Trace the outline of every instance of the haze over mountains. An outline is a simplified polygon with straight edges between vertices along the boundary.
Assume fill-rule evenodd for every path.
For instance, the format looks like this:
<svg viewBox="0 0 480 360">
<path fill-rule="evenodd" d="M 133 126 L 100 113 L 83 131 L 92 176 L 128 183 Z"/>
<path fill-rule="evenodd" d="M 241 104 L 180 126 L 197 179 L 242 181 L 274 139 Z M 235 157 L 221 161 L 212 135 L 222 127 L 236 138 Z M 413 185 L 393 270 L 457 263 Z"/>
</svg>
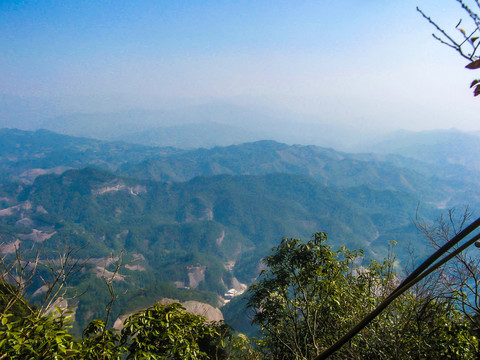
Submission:
<svg viewBox="0 0 480 360">
<path fill-rule="evenodd" d="M 353 151 L 383 131 L 364 127 L 360 124 L 333 123 L 320 118 L 265 106 L 238 105 L 226 102 L 215 102 L 171 108 L 167 107 L 163 110 L 146 110 L 134 109 L 111 112 L 98 112 L 88 113 L 84 112 L 68 113 L 58 116 L 45 116 L 28 114 L 28 106 L 19 106 L 23 102 L 17 101 L 19 109 L 12 110 L 13 115 L 4 109 L 4 115 L 0 110 L 0 126 L 28 130 L 47 129 L 61 134 L 107 140 L 120 140 L 149 146 L 173 146 L 184 149 L 191 149 L 202 147 L 223 146 L 266 139 L 293 144 L 316 145 L 331 147 L 341 150 Z M 38 108 L 34 101 L 33 107 Z M 0 106 L 3 100 L 0 96 Z"/>
<path fill-rule="evenodd" d="M 393 250 L 398 277 L 432 252 L 432 246 L 416 227 L 415 220 L 434 221 L 454 207 L 459 215 L 468 207 L 476 218 L 480 207 L 480 134 L 478 124 L 478 102 L 469 87 L 472 74 L 455 52 L 431 40 L 432 24 L 415 11 L 418 1 L 364 2 L 313 1 L 309 2 L 159 1 L 123 2 L 101 1 L 75 2 L 9 1 L 0 3 L 0 21 L 2 50 L 0 80 L 0 264 L 29 271 L 37 263 L 36 273 L 21 290 L 28 301 L 37 306 L 48 291 L 43 280 L 57 272 L 63 258 L 80 267 L 68 278 L 61 303 L 73 313 L 73 334 L 79 338 L 90 320 L 104 318 L 112 295 L 106 285 L 110 281 L 118 296 L 107 316 L 108 325 L 159 302 L 202 303 L 200 313 L 208 307 L 244 334 L 253 334 L 241 297 L 265 267 L 261 260 L 285 237 L 310 238 L 314 232 L 326 232 L 332 249 L 364 250 L 354 266 L 363 267 L 372 259 L 381 261 Z M 456 25 L 464 10 L 457 1 L 441 2 L 429 0 L 421 6 L 434 20 L 463 39 Z M 468 132 L 447 128 L 455 126 Z"/>
<path fill-rule="evenodd" d="M 67 135 L 113 141 L 119 140 L 137 144 L 162 147 L 171 146 L 182 149 L 195 149 L 201 147 L 225 146 L 261 140 L 273 140 L 287 144 L 316 145 L 349 152 L 401 153 L 408 156 L 422 152 L 412 148 L 410 152 L 403 153 L 401 148 L 408 149 L 416 141 L 420 143 L 424 140 L 438 142 L 440 146 L 446 145 L 448 134 L 456 132 L 458 136 L 462 136 L 458 130 L 435 130 L 436 136 L 431 136 L 431 131 L 415 132 L 402 130 L 394 131 L 392 127 L 385 126 L 382 128 L 366 126 L 367 122 L 359 120 L 353 121 L 333 122 L 327 118 L 303 114 L 280 108 L 276 105 L 261 102 L 258 98 L 246 100 L 237 99 L 227 100 L 195 101 L 181 98 L 157 100 L 157 110 L 149 110 L 133 107 L 126 98 L 120 96 L 61 99 L 24 98 L 0 94 L 0 127 L 17 128 L 30 131 L 44 129 Z M 470 136 L 478 136 L 477 132 L 470 132 Z M 85 112 L 85 108 L 98 110 Z"/>
</svg>

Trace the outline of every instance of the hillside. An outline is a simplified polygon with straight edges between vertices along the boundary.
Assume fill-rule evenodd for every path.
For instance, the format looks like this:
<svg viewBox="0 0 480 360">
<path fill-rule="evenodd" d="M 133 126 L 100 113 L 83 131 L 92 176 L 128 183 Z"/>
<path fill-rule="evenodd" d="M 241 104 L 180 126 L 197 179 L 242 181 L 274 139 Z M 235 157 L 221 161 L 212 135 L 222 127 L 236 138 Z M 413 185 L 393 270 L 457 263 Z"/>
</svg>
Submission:
<svg viewBox="0 0 480 360">
<path fill-rule="evenodd" d="M 86 311 L 92 316 L 103 311 L 97 299 L 109 299 L 102 289 L 100 273 L 103 264 L 113 264 L 115 260 L 107 261 L 111 253 L 118 254 L 123 250 L 124 262 L 133 264 L 120 269 L 118 288 L 133 294 L 139 291 L 143 294 L 142 304 L 147 305 L 164 296 L 180 297 L 175 291 L 188 288 L 221 295 L 238 281 L 249 284 L 257 275 L 261 258 L 283 237 L 296 237 L 309 238 L 312 233 L 320 229 L 328 233 L 334 246 L 344 245 L 350 248 L 364 248 L 372 257 L 383 258 L 389 240 L 397 240 L 400 244 L 398 250 L 404 257 L 408 247 L 414 245 L 419 255 L 426 249 L 411 223 L 411 216 L 415 211 L 418 201 L 412 196 L 398 191 L 378 190 L 368 187 L 351 188 L 348 192 L 325 186 L 308 177 L 288 174 L 274 174 L 258 176 L 228 176 L 198 177 L 183 183 L 163 183 L 134 180 L 91 168 L 80 170 L 70 170 L 60 175 L 51 174 L 37 177 L 32 185 L 1 187 L 0 234 L 3 252 L 9 252 L 15 245 L 27 249 L 37 242 L 50 257 L 63 246 L 81 248 L 77 256 L 88 260 L 86 265 L 90 271 L 73 280 L 78 289 L 93 287 L 88 296 L 80 298 L 77 306 L 85 321 L 89 320 Z M 118 303 L 115 314 L 125 313 L 133 304 L 125 298 Z M 193 299 L 209 297 L 198 293 Z"/>
<path fill-rule="evenodd" d="M 29 132 L 3 128 L 0 143 L 0 252 L 12 257 L 16 247 L 25 250 L 40 245 L 43 259 L 56 258 L 61 249 L 77 248 L 76 259 L 85 266 L 85 271 L 77 274 L 70 284 L 70 291 L 87 293 L 71 304 L 76 310 L 77 325 L 81 327 L 94 317 L 102 314 L 109 297 L 102 277 L 111 273 L 121 258 L 123 264 L 114 285 L 121 294 L 112 313 L 114 317 L 146 307 L 165 297 L 188 301 L 200 301 L 218 307 L 227 289 L 241 289 L 257 278 L 261 260 L 282 237 L 299 237 L 307 239 L 316 231 L 326 231 L 334 248 L 344 245 L 351 249 L 364 248 L 367 257 L 383 259 L 390 240 L 396 240 L 399 265 L 409 261 L 412 253 L 421 259 L 429 249 L 412 223 L 416 213 L 432 220 L 448 207 L 469 204 L 474 207 L 480 203 L 476 177 L 464 175 L 476 172 L 458 163 L 434 162 L 392 154 L 350 154 L 316 146 L 288 145 L 271 141 L 261 141 L 231 146 L 185 151 L 71 137 L 46 131 Z M 41 295 L 41 283 L 37 280 L 31 285 L 29 295 L 35 302 Z M 459 171 L 451 173 L 452 166 Z"/>
<path fill-rule="evenodd" d="M 171 148 L 156 148 L 119 142 L 107 142 L 84 138 L 62 135 L 46 130 L 39 130 L 35 132 L 4 128 L 0 130 L 0 182 L 6 182 L 20 179 L 31 183 L 36 176 L 48 173 L 60 173 L 69 168 L 78 168 L 90 165 L 109 170 L 115 170 L 122 164 L 126 162 L 138 162 L 152 156 L 160 156 L 176 152 Z"/>
<path fill-rule="evenodd" d="M 232 146 L 184 151 L 168 148 L 150 147 L 119 142 L 108 142 L 62 135 L 43 130 L 32 132 L 10 129 L 0 129 L 0 182 L 19 180 L 30 183 L 39 175 L 51 173 L 59 174 L 68 169 L 92 166 L 136 178 L 159 181 L 186 181 L 198 176 L 207 176 L 223 174 L 238 175 L 260 175 L 276 173 L 288 173 L 310 176 L 325 185 L 344 188 L 353 186 L 366 185 L 381 189 L 404 191 L 413 194 L 422 202 L 431 203 L 440 208 L 458 206 L 467 202 L 473 205 L 480 203 L 476 179 L 479 173 L 470 167 L 444 160 L 435 162 L 390 154 L 351 154 L 315 146 L 288 145 L 270 141 L 261 141 Z M 461 143 L 461 135 L 456 142 Z"/>
<path fill-rule="evenodd" d="M 270 141 L 260 141 L 238 145 L 208 149 L 200 149 L 159 157 L 153 157 L 137 164 L 132 163 L 124 164 L 118 172 L 133 177 L 161 181 L 186 181 L 196 176 L 209 176 L 221 174 L 239 175 L 244 174 L 260 175 L 278 173 L 286 173 L 310 176 L 324 185 L 343 188 L 365 185 L 380 189 L 401 191 L 413 194 L 422 202 L 435 204 L 439 207 L 459 206 L 467 199 L 473 204 L 480 203 L 480 195 L 476 188 L 476 181 L 463 176 L 470 171 L 460 166 L 459 173 L 451 173 L 448 168 L 436 166 L 413 159 L 400 156 L 368 154 L 349 154 L 315 146 L 288 145 Z"/>
</svg>

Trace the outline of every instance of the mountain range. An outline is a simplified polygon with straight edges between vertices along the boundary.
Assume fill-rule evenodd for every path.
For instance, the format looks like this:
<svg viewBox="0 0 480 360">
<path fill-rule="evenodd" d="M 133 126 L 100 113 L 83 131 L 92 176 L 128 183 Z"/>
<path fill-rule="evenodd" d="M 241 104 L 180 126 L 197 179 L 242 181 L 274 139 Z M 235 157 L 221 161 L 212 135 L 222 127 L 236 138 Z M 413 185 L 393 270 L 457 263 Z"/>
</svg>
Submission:
<svg viewBox="0 0 480 360">
<path fill-rule="evenodd" d="M 241 291 L 258 276 L 262 259 L 283 236 L 307 238 L 317 231 L 326 231 L 333 247 L 363 248 L 367 258 L 381 259 L 386 255 L 390 240 L 395 240 L 400 268 L 409 261 L 412 253 L 422 259 L 430 250 L 428 244 L 417 231 L 413 221 L 417 217 L 433 220 L 449 207 L 469 204 L 473 209 L 480 204 L 477 177 L 477 168 L 461 162 L 460 155 L 468 146 L 474 149 L 480 138 L 467 136 L 470 142 L 463 141 L 462 133 L 456 134 L 460 145 L 440 154 L 456 161 L 434 160 L 427 150 L 438 146 L 438 134 L 433 132 L 431 141 L 403 139 L 402 154 L 391 154 L 385 143 L 378 145 L 378 153 L 351 154 L 317 146 L 289 145 L 272 141 L 260 141 L 229 146 L 183 150 L 73 137 L 42 130 L 33 132 L 2 128 L 0 135 L 0 251 L 12 257 L 15 247 L 27 249 L 40 244 L 45 257 L 54 257 L 61 246 L 78 248 L 77 257 L 85 260 L 85 270 L 72 279 L 71 289 L 82 291 L 90 288 L 86 295 L 75 300 L 76 318 L 80 326 L 103 311 L 102 301 L 108 301 L 108 294 L 102 284 L 102 266 L 111 272 L 121 253 L 124 264 L 119 273 L 116 287 L 129 295 L 119 298 L 113 313 L 115 317 L 167 297 L 207 302 L 217 307 L 223 303 L 217 298 L 233 287 Z M 34 299 L 41 295 L 41 282 L 34 282 L 29 295 Z M 419 141 L 424 143 L 421 154 L 409 156 L 407 149 L 414 149 Z M 395 149 L 393 138 L 389 144 Z"/>
<path fill-rule="evenodd" d="M 173 146 L 183 149 L 193 149 L 199 147 L 223 146 L 266 139 L 292 144 L 329 146 L 350 151 L 380 132 L 357 125 L 336 123 L 314 116 L 305 115 L 263 106 L 242 105 L 231 102 L 214 102 L 202 104 L 179 105 L 174 108 L 166 108 L 158 110 L 129 109 L 112 112 L 73 112 L 63 115 L 51 116 L 51 111 L 42 111 L 38 99 L 14 99 L 0 96 L 0 122 L 0 127 L 17 127 L 22 124 L 24 130 L 33 130 L 44 129 L 65 135 L 94 138 L 100 140 L 133 142 L 137 144 L 155 146 Z M 33 115 L 29 110 L 30 100 L 32 109 L 37 110 Z M 63 100 L 58 100 L 57 108 Z M 56 108 L 50 104 L 47 108 Z"/>
</svg>

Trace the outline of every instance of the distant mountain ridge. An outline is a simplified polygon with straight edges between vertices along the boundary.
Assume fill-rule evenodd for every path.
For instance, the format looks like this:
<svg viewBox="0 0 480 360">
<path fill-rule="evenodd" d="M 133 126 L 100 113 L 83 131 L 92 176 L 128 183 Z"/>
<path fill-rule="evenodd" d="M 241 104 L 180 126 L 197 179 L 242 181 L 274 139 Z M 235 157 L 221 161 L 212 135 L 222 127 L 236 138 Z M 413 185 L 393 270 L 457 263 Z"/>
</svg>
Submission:
<svg viewBox="0 0 480 360">
<path fill-rule="evenodd" d="M 273 112 L 266 108 L 257 108 L 222 102 L 216 102 L 167 110 L 128 110 L 112 113 L 80 113 L 45 119 L 39 123 L 39 127 L 71 136 L 80 136 L 104 140 L 128 140 L 130 136 L 135 139 L 135 143 L 146 145 L 173 146 L 185 149 L 191 149 L 195 147 L 204 147 L 223 146 L 265 139 L 274 140 L 291 144 L 312 144 L 352 150 L 356 144 L 372 137 L 372 134 L 362 127 L 327 122 L 319 118 L 287 112 Z M 192 146 L 191 139 L 185 136 L 180 129 L 194 135 L 195 146 Z M 196 128 L 208 136 L 198 136 Z M 230 134 L 228 129 L 236 130 L 236 135 Z M 158 138 L 152 137 L 156 133 Z"/>
<path fill-rule="evenodd" d="M 179 151 L 172 148 L 156 148 L 119 142 L 108 142 L 85 138 L 67 136 L 41 129 L 34 132 L 3 128 L 0 132 L 0 182 L 18 179 L 33 181 L 36 171 L 41 173 L 56 172 L 70 168 L 81 168 L 89 165 L 110 170 L 117 170 L 124 162 L 138 162 L 149 157 L 166 155 Z"/>
<path fill-rule="evenodd" d="M 363 184 L 377 188 L 403 191 L 415 194 L 424 202 L 436 203 L 440 207 L 454 206 L 467 202 L 473 204 L 480 203 L 477 187 L 478 172 L 460 164 L 450 163 L 446 160 L 423 161 L 398 155 L 378 154 L 350 154 L 316 146 L 289 145 L 267 140 L 222 147 L 186 151 L 168 147 L 164 148 L 143 146 L 120 142 L 109 142 L 61 135 L 45 130 L 31 132 L 12 129 L 0 129 L 0 183 L 16 179 L 31 182 L 36 176 L 48 173 L 60 173 L 70 168 L 81 168 L 85 166 L 93 166 L 136 178 L 159 181 L 186 181 L 195 177 L 225 174 L 236 175 L 261 175 L 275 173 L 287 173 L 311 176 L 326 186 L 349 187 Z M 473 158 L 474 154 L 465 154 Z"/>
<path fill-rule="evenodd" d="M 470 191 L 475 184 L 458 177 L 449 182 L 440 177 L 443 173 L 436 174 L 431 166 L 431 174 L 419 171 L 428 168 L 427 164 L 397 156 L 380 156 L 372 154 L 349 154 L 315 146 L 288 145 L 270 141 L 257 142 L 210 149 L 199 149 L 170 155 L 163 157 L 153 157 L 137 164 L 128 163 L 122 166 L 120 173 L 137 178 L 159 181 L 187 181 L 197 176 L 209 176 L 223 174 L 240 175 L 244 174 L 259 175 L 278 173 L 285 173 L 311 176 L 324 185 L 343 188 L 367 185 L 379 189 L 397 190 L 415 194 L 422 202 L 443 203 L 445 199 L 450 198 L 449 205 L 454 206 L 456 196 L 461 204 L 463 200 L 462 194 Z M 478 195 L 470 194 L 470 201 L 477 203 L 480 199 Z M 452 181 L 456 188 L 452 189 Z"/>
<path fill-rule="evenodd" d="M 428 163 L 444 163 L 452 165 L 460 165 L 470 170 L 480 171 L 480 159 L 478 155 L 480 152 L 480 137 L 474 133 L 467 133 L 454 129 L 449 130 L 442 130 L 415 132 L 402 130 L 390 134 L 380 142 L 367 148 L 370 151 L 386 154 L 386 153 L 397 154 L 413 158 Z"/>
<path fill-rule="evenodd" d="M 238 144 L 255 140 L 260 140 L 261 136 L 250 131 L 234 126 L 207 121 L 202 123 L 186 124 L 171 126 L 158 127 L 148 130 L 132 133 L 118 137 L 117 140 L 143 145 L 164 147 L 168 146 L 185 149 L 193 149 L 201 147 L 228 146 L 226 145 Z"/>
</svg>

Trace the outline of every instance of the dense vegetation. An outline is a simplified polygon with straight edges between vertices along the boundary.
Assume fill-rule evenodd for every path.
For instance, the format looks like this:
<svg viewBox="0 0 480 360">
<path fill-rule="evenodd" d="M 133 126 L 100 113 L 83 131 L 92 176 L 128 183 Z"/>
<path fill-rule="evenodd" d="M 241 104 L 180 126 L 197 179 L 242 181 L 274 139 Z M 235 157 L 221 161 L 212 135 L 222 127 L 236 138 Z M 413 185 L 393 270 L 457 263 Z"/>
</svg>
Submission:
<svg viewBox="0 0 480 360">
<path fill-rule="evenodd" d="M 263 336 L 258 348 L 265 358 L 280 359 L 313 359 L 347 332 L 391 292 L 399 279 L 394 270 L 392 256 L 381 262 L 371 261 L 359 266 L 363 251 L 350 251 L 344 247 L 334 252 L 328 245 L 326 233 L 318 233 L 308 243 L 297 239 L 284 239 L 264 261 L 267 268 L 260 277 L 259 281 L 251 286 L 249 305 L 255 312 L 253 322 L 259 324 Z M 476 358 L 478 351 L 478 341 L 472 334 L 473 329 L 452 298 L 425 286 L 410 291 L 394 302 L 372 323 L 332 357 L 336 359 L 424 359 L 433 358 L 470 359 Z"/>
<path fill-rule="evenodd" d="M 328 245 L 325 233 L 318 233 L 308 242 L 286 237 L 264 261 L 266 267 L 259 279 L 250 289 L 248 305 L 254 312 L 253 322 L 259 324 L 262 337 L 258 340 L 250 340 L 236 334 L 225 324 L 208 322 L 201 316 L 189 314 L 178 304 L 163 305 L 158 304 L 136 313 L 126 319 L 121 330 L 111 329 L 103 319 L 95 319 L 86 326 L 80 339 L 69 334 L 69 314 L 63 310 L 30 306 L 23 298 L 21 289 L 3 283 L 0 294 L 0 352 L 6 357 L 13 359 L 35 358 L 50 359 L 312 359 L 341 336 L 386 296 L 398 280 L 394 267 L 393 253 L 381 263 L 374 261 L 362 263 L 363 251 L 350 251 L 344 247 L 335 251 Z M 398 299 L 371 324 L 331 358 L 340 359 L 432 359 L 440 357 L 450 359 L 476 359 L 479 353 L 478 341 L 466 316 L 455 303 L 459 295 L 441 293 L 434 287 L 424 285 L 408 292 Z M 107 307 L 107 322 L 111 307 Z"/>
<path fill-rule="evenodd" d="M 80 326 L 84 326 L 89 320 L 87 314 L 99 316 L 103 308 L 94 300 L 109 298 L 102 288 L 98 269 L 108 263 L 107 269 L 111 271 L 114 262 L 108 260 L 112 251 L 117 255 L 123 250 L 123 262 L 130 265 L 122 268 L 117 287 L 121 291 L 128 291 L 128 295 L 116 302 L 115 315 L 135 310 L 129 296 L 153 288 L 164 289 L 164 296 L 182 300 L 181 291 L 173 288 L 173 281 L 178 287 L 196 289 L 195 299 L 208 299 L 210 304 L 218 306 L 218 298 L 212 294 L 223 295 L 237 281 L 248 284 L 257 277 L 260 260 L 282 236 L 306 237 L 317 228 L 326 229 L 336 244 L 342 243 L 351 247 L 363 247 L 374 250 L 379 257 L 386 253 L 385 239 L 391 238 L 404 243 L 412 235 L 418 237 L 410 219 L 417 206 L 415 198 L 404 193 L 388 190 L 378 190 L 364 186 L 343 191 L 325 186 L 308 177 L 283 174 L 256 176 L 231 176 L 199 177 L 184 183 L 161 183 L 133 180 L 91 168 L 71 170 L 59 175 L 39 176 L 32 185 L 21 185 L 13 188 L 3 187 L 3 195 L 9 199 L 0 220 L 0 235 L 5 243 L 13 244 L 19 238 L 21 248 L 27 249 L 36 244 L 42 243 L 43 256 L 54 257 L 60 245 L 80 247 L 78 257 L 86 260 L 86 272 L 80 273 L 71 279 L 71 285 L 80 291 L 92 288 L 77 304 Z M 160 291 L 150 291 L 147 302 L 154 303 Z M 41 287 L 42 283 L 34 283 L 30 295 Z M 415 246 L 420 254 L 425 248 L 420 242 Z M 224 266 L 228 263 L 234 264 L 230 270 Z M 192 282 L 192 278 L 198 275 L 198 282 Z"/>
<path fill-rule="evenodd" d="M 51 172 L 60 173 L 70 168 L 77 168 L 89 165 L 113 171 L 126 162 L 137 162 L 153 156 L 159 156 L 176 152 L 170 148 L 154 148 L 145 146 L 128 144 L 123 142 L 107 142 L 91 139 L 74 137 L 62 135 L 45 130 L 39 130 L 35 132 L 23 131 L 15 129 L 0 129 L 0 183 L 7 182 L 20 179 L 27 182 L 32 181 L 36 176 Z"/>
<path fill-rule="evenodd" d="M 78 356 L 86 330 L 92 348 L 100 334 L 110 334 L 110 343 L 121 349 L 119 333 L 109 332 L 115 321 L 152 307 L 164 297 L 183 302 L 192 300 L 218 307 L 225 304 L 224 293 L 231 288 L 239 290 L 254 283 L 262 269 L 276 269 L 268 260 L 272 246 L 279 252 L 279 238 L 306 238 L 320 229 L 328 233 L 330 246 L 317 244 L 335 265 L 349 256 L 353 259 L 340 266 L 341 277 L 333 280 L 338 285 L 342 300 L 351 304 L 327 322 L 338 323 L 338 329 L 306 340 L 299 356 L 313 356 L 373 306 L 391 287 L 393 271 L 385 275 L 389 241 L 397 241 L 396 269 L 425 256 L 429 241 L 419 234 L 412 217 L 435 219 L 447 206 L 460 205 L 467 199 L 475 207 L 480 197 L 475 178 L 475 167 L 463 167 L 459 157 L 454 164 L 407 158 L 395 155 L 347 154 L 312 146 L 292 146 L 266 141 L 222 148 L 181 151 L 67 137 L 44 131 L 32 133 L 15 130 L 1 130 L 0 136 L 6 140 L 0 144 L 0 248 L 3 264 L 14 263 L 20 258 L 28 264 L 23 270 L 36 270 L 22 288 L 21 295 L 26 297 L 28 324 L 18 317 L 8 316 L 4 323 L 19 327 L 45 326 L 66 336 L 72 356 Z M 457 300 L 455 307 L 445 298 L 425 298 L 423 293 L 411 293 L 379 321 L 381 331 L 390 334 L 386 324 L 396 322 L 395 334 L 403 334 L 406 343 L 394 351 L 413 348 L 413 333 L 436 333 L 438 324 L 447 321 L 458 325 L 451 334 L 462 344 L 451 341 L 455 350 L 465 345 L 465 354 L 472 354 L 468 329 L 472 322 L 466 323 L 463 314 L 450 311 L 461 305 Z M 270 346 L 268 328 L 258 317 L 253 329 L 248 320 L 260 307 L 245 308 L 251 292 L 234 299 L 222 309 L 225 319 L 238 330 L 263 339 L 253 348 L 240 338 L 229 338 L 238 345 L 235 349 L 267 358 L 284 350 Z M 383 355 L 401 343 L 386 336 L 384 342 L 365 331 L 345 352 L 361 354 L 360 346 Z M 73 309 L 71 327 L 63 316 L 45 317 L 45 309 L 57 301 L 60 309 Z M 62 286 L 47 292 L 60 264 L 71 270 Z M 355 278 L 361 258 L 357 252 L 347 252 L 342 246 L 350 249 L 363 248 L 373 263 L 362 265 L 369 271 Z M 425 325 L 413 315 L 421 312 L 417 306 L 436 316 L 443 312 L 445 317 L 428 317 L 432 322 Z M 386 285 L 371 292 L 359 281 L 368 275 L 372 277 L 368 281 Z M 435 350 L 450 354 L 445 347 L 445 333 L 440 332 Z M 428 359 L 430 342 L 425 341 L 414 349 Z M 412 328 L 411 319 L 427 327 Z M 261 277 L 252 289 L 263 286 Z M 15 285 L 15 275 L 7 281 Z M 216 342 L 215 351 L 224 348 Z M 15 313 L 26 308 L 17 306 Z M 460 170 L 457 177 L 452 169 Z M 349 300 L 350 293 L 358 296 Z M 294 327 L 284 324 L 281 329 Z"/>
<path fill-rule="evenodd" d="M 2 358 L 15 359 L 163 359 L 227 359 L 226 340 L 234 338 L 230 330 L 224 323 L 208 323 L 204 317 L 187 313 L 178 303 L 167 305 L 158 304 L 131 316 L 126 320 L 122 331 L 107 328 L 103 320 L 94 320 L 87 325 L 81 339 L 76 339 L 68 333 L 70 320 L 68 314 L 59 310 L 50 314 L 42 314 L 35 311 L 20 317 L 13 311 L 3 309 L 0 319 L 0 351 Z M 241 345 L 242 338 L 236 338 L 231 342 L 233 354 L 233 347 Z M 236 340 L 239 345 L 233 344 Z"/>
</svg>

